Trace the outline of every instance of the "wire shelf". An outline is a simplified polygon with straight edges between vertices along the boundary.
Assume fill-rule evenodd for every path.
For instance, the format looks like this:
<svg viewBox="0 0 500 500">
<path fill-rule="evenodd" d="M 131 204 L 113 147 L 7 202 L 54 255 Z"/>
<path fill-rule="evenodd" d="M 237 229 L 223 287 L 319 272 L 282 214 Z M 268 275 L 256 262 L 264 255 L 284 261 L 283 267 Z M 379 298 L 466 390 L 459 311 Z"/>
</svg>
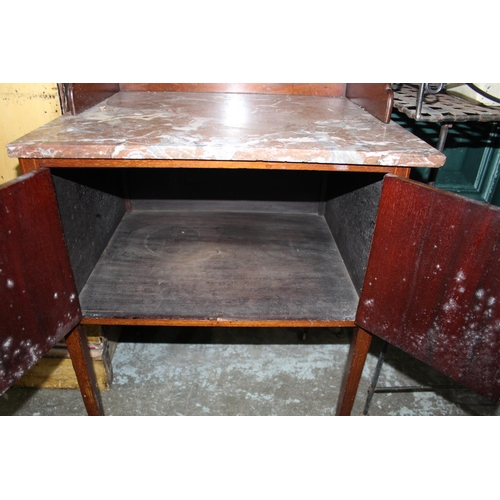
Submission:
<svg viewBox="0 0 500 500">
<path fill-rule="evenodd" d="M 463 99 L 442 92 L 435 94 L 426 94 L 423 99 L 420 114 L 418 109 L 419 87 L 407 84 L 403 84 L 394 90 L 394 108 L 400 112 L 417 121 L 443 123 L 474 122 L 489 122 L 500 121 L 500 109 L 491 108 L 486 106 L 470 103 Z"/>
</svg>

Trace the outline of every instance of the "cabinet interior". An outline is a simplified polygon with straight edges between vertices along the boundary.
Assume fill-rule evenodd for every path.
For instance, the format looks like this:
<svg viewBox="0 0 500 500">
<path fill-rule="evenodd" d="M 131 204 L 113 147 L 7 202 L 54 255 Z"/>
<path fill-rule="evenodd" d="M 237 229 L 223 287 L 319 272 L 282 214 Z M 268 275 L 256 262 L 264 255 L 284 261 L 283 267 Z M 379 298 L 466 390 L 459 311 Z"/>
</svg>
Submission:
<svg viewBox="0 0 500 500">
<path fill-rule="evenodd" d="M 271 326 L 353 326 L 377 212 L 382 174 L 368 173 L 235 169 L 142 168 L 53 168 L 52 172 L 63 226 L 85 322 L 129 324 Z"/>
</svg>

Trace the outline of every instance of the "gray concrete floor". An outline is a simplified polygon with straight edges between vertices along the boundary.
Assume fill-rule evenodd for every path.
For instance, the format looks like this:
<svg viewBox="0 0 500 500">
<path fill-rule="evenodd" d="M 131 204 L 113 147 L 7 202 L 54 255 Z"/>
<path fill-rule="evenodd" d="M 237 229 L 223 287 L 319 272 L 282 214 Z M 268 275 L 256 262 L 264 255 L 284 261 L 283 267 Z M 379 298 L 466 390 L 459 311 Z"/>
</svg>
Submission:
<svg viewBox="0 0 500 500">
<path fill-rule="evenodd" d="M 101 392 L 106 415 L 219 415 L 272 415 L 323 416 L 334 415 L 341 379 L 349 349 L 350 330 L 328 329 L 308 329 L 304 340 L 302 329 L 164 328 L 148 327 L 128 329 L 123 332 L 113 359 L 114 380 L 111 389 Z M 371 404 L 369 416 L 477 415 L 500 415 L 500 408 L 468 390 L 454 390 L 432 392 L 376 394 Z M 0 416 L 25 416 L 32 415 L 63 416 L 86 415 L 79 391 L 71 390 L 10 388 L 0 399 Z M 389 348 L 378 385 L 421 385 L 450 383 L 448 379 L 394 348 Z M 380 342 L 374 341 L 369 355 L 352 415 L 362 415 L 367 390 L 380 348 Z"/>
</svg>

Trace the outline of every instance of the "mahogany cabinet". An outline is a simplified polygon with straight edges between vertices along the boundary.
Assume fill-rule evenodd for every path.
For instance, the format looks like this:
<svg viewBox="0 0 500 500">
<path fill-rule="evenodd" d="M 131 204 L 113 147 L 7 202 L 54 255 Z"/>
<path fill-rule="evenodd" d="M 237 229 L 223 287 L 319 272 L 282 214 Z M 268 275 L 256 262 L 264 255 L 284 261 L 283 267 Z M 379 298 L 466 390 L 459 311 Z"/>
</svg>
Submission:
<svg viewBox="0 0 500 500">
<path fill-rule="evenodd" d="M 34 212 L 54 210 L 56 198 L 67 249 L 45 250 L 33 239 L 21 252 L 17 270 L 20 276 L 33 265 L 50 281 L 61 274 L 60 266 L 69 259 L 71 272 L 64 274 L 65 292 L 43 283 L 35 295 L 45 297 L 37 317 L 45 316 L 55 295 L 78 308 L 53 320 L 59 333 L 46 332 L 54 341 L 78 324 L 163 325 L 167 326 L 356 327 L 356 315 L 360 301 L 384 175 L 408 178 L 411 167 L 440 167 L 445 161 L 444 155 L 389 120 L 393 99 L 389 86 L 376 84 L 295 85 L 287 84 L 219 85 L 161 85 L 118 84 L 106 87 L 107 97 L 101 103 L 103 88 L 93 94 L 94 87 L 82 85 L 82 112 L 73 104 L 74 114 L 67 114 L 8 145 L 9 156 L 18 157 L 25 175 L 8 185 L 9 196 L 46 199 Z M 359 332 L 354 335 L 358 364 L 347 373 L 338 413 L 349 413 L 369 343 L 359 341 Z M 2 333 L 4 359 L 11 357 L 13 338 L 23 338 L 6 304 L 2 302 L 2 319 L 10 317 L 9 332 Z M 12 252 L 20 247 L 6 245 L 9 236 L 3 236 L 0 269 L 10 258 L 2 249 Z M 0 291 L 10 291 L 13 279 L 0 270 Z M 396 253 L 390 257 L 396 265 L 415 257 Z M 28 226 L 21 241 L 30 241 L 31 234 L 47 235 Z M 56 196 L 51 202 L 47 197 L 51 178 Z M 69 325 L 62 316 L 69 314 L 78 319 Z M 29 180 L 29 194 L 22 194 Z"/>
<path fill-rule="evenodd" d="M 495 403 L 500 400 L 500 308 L 498 304 L 500 296 L 500 208 L 422 184 L 387 175 L 385 179 L 362 292 L 355 322 L 362 328 L 396 346 Z"/>
</svg>

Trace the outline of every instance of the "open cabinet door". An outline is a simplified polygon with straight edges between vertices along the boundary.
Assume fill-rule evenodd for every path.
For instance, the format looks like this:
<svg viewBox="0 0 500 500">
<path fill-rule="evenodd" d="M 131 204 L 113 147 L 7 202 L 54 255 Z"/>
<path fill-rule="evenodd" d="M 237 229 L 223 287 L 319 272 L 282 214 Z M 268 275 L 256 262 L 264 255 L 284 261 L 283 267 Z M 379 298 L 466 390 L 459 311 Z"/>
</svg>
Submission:
<svg viewBox="0 0 500 500">
<path fill-rule="evenodd" d="M 360 327 L 419 359 L 467 387 L 493 401 L 498 403 L 500 392 L 500 208 L 472 200 L 419 183 L 387 175 L 384 180 L 380 205 L 367 269 L 356 318 L 356 322 Z"/>
<path fill-rule="evenodd" d="M 67 343 L 73 361 L 83 366 L 83 371 L 89 370 L 79 339 L 81 335 L 77 327 L 81 319 L 81 310 L 65 243 L 50 171 L 42 169 L 22 176 L 0 187 L 0 395 L 4 392 L 58 342 L 71 332 L 72 341 Z"/>
</svg>

